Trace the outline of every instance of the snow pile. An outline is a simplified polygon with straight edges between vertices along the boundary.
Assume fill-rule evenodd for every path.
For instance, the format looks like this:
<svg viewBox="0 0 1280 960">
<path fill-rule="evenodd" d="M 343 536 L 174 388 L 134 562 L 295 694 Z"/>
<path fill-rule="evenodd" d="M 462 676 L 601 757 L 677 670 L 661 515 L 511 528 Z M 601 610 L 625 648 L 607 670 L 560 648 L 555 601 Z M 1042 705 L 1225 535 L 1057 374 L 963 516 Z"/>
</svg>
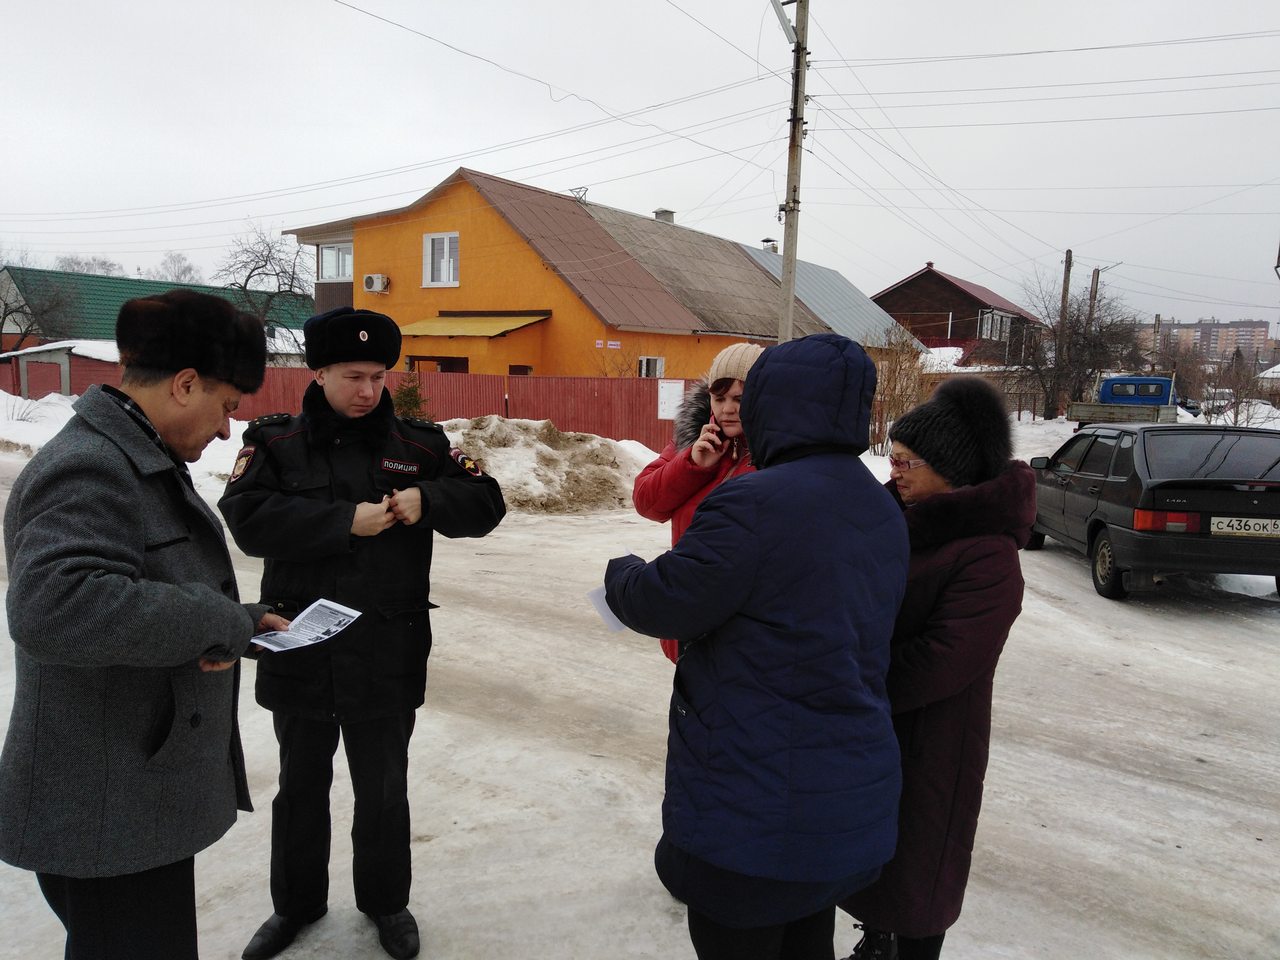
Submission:
<svg viewBox="0 0 1280 960">
<path fill-rule="evenodd" d="M 453 444 L 463 450 L 499 482 L 509 509 L 545 513 L 585 513 L 631 507 L 631 486 L 637 473 L 656 456 L 651 450 L 634 441 L 616 441 L 589 434 L 560 432 L 550 420 L 507 419 L 491 415 L 470 420 L 460 419 L 441 423 Z"/>
<path fill-rule="evenodd" d="M 1233 404 L 1222 412 L 1212 415 L 1207 419 L 1216 424 L 1269 429 L 1280 429 L 1280 410 L 1267 401 L 1255 400 L 1243 400 Z"/>
<path fill-rule="evenodd" d="M 0 451 L 17 452 L 31 456 L 73 416 L 72 405 L 76 398 L 53 394 L 34 401 L 0 391 Z"/>
</svg>

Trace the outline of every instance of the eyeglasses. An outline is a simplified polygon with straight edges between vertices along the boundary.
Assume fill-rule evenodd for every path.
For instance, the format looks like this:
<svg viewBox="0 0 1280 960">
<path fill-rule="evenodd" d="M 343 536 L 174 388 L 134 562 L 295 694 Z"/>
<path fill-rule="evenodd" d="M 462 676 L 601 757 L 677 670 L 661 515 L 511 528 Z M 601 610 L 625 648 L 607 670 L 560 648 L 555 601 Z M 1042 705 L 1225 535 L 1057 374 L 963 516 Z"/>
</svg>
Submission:
<svg viewBox="0 0 1280 960">
<path fill-rule="evenodd" d="M 889 455 L 888 460 L 891 468 L 896 469 L 901 472 L 905 472 L 918 467 L 928 465 L 924 459 L 917 459 L 903 460 Z"/>
</svg>

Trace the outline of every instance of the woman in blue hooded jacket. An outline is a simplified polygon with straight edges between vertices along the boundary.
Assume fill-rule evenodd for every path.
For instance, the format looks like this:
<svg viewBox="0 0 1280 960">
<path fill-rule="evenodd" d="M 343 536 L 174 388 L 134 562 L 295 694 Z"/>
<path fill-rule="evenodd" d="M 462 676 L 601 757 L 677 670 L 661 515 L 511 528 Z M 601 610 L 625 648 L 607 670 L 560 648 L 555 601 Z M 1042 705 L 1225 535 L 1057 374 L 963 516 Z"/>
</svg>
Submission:
<svg viewBox="0 0 1280 960">
<path fill-rule="evenodd" d="M 632 555 L 611 560 L 605 576 L 607 602 L 622 621 L 640 633 L 690 642 L 675 671 L 671 701 L 662 835 L 655 857 L 659 878 L 689 909 L 689 933 L 700 960 L 831 960 L 835 902 L 873 881 L 894 850 L 901 768 L 885 688 L 890 636 L 905 582 L 909 550 L 900 510 L 858 459 L 867 447 L 875 368 L 860 347 L 841 335 L 821 334 L 769 348 L 752 366 L 740 413 L 757 471 L 716 489 L 704 500 L 677 546 L 649 564 Z"/>
</svg>

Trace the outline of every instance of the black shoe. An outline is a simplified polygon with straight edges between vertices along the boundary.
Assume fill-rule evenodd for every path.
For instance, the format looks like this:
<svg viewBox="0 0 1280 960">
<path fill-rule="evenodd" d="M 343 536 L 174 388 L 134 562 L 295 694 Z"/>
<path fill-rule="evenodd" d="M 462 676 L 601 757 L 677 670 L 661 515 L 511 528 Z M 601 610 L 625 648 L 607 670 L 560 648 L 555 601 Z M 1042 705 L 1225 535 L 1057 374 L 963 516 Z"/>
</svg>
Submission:
<svg viewBox="0 0 1280 960">
<path fill-rule="evenodd" d="M 859 925 L 863 932 L 863 937 L 855 947 L 852 953 L 846 960 L 897 960 L 897 946 L 896 937 L 894 933 L 869 929 Z"/>
<path fill-rule="evenodd" d="M 369 915 L 379 931 L 379 941 L 384 950 L 396 960 L 408 960 L 418 955 L 420 947 L 418 928 L 414 918 L 408 909 L 404 909 L 394 914 L 382 916 Z"/>
<path fill-rule="evenodd" d="M 279 954 L 292 944 L 297 934 L 307 923 L 298 921 L 273 913 L 258 929 L 242 954 L 242 960 L 266 960 Z"/>
</svg>

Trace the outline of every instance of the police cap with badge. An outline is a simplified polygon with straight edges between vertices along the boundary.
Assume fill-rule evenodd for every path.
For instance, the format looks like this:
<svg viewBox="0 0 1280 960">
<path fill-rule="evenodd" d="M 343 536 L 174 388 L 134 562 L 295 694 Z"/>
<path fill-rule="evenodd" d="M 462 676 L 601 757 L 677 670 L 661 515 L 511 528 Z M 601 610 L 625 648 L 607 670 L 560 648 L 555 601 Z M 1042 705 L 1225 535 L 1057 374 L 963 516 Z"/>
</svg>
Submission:
<svg viewBox="0 0 1280 960">
<path fill-rule="evenodd" d="M 390 317 L 374 311 L 343 306 L 312 317 L 304 323 L 305 355 L 307 366 L 314 371 L 334 363 L 351 362 L 376 362 L 390 369 L 396 365 L 401 351 L 401 330 Z"/>
</svg>

